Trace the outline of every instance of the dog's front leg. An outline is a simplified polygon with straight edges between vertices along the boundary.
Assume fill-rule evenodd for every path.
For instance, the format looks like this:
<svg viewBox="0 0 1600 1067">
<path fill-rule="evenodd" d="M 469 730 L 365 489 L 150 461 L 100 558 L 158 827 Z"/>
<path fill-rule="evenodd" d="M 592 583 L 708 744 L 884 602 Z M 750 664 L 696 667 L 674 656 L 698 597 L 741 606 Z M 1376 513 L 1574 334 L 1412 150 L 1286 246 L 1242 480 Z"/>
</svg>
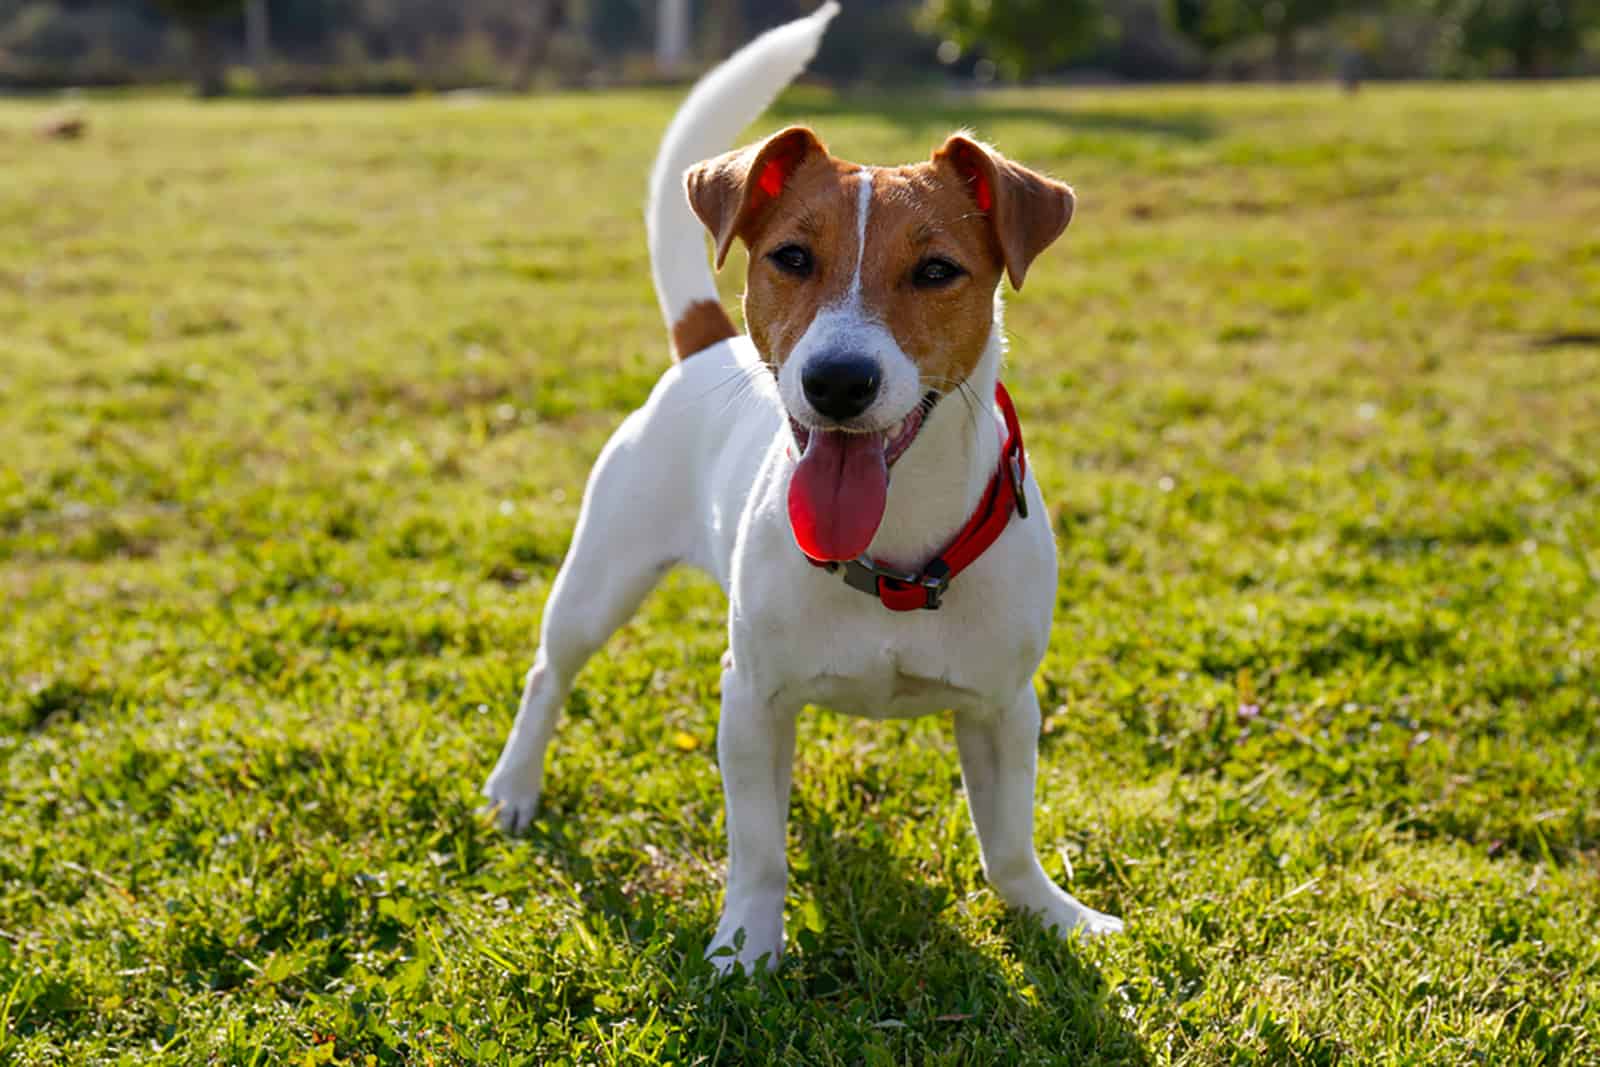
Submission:
<svg viewBox="0 0 1600 1067">
<path fill-rule="evenodd" d="M 1035 913 L 1062 936 L 1080 928 L 1088 936 L 1121 931 L 1121 920 L 1086 907 L 1055 884 L 1042 869 L 1032 840 L 1034 792 L 1040 715 L 1037 699 L 1030 681 L 1009 708 L 987 715 L 964 713 L 956 717 L 956 733 L 969 809 L 979 840 L 982 864 L 986 877 L 1010 906 Z"/>
<path fill-rule="evenodd" d="M 706 955 L 721 972 L 728 973 L 739 963 L 749 972 L 762 964 L 775 969 L 784 946 L 783 912 L 786 883 L 786 826 L 796 727 L 795 708 L 775 708 L 756 697 L 748 681 L 731 668 L 723 673 L 721 718 L 718 729 L 718 755 L 725 796 L 729 852 L 727 883 L 722 917 Z"/>
</svg>

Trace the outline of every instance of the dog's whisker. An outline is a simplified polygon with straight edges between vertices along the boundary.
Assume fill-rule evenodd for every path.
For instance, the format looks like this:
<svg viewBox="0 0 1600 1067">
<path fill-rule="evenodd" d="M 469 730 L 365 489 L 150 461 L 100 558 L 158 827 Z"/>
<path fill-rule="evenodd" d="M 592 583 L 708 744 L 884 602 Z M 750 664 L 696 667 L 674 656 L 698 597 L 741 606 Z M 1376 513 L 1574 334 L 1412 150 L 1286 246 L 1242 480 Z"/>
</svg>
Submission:
<svg viewBox="0 0 1600 1067">
<path fill-rule="evenodd" d="M 979 414 L 981 410 L 982 404 L 975 391 L 967 381 L 963 380 L 959 385 L 958 391 L 962 398 L 967 412 L 970 426 L 975 434 L 980 432 Z"/>
<path fill-rule="evenodd" d="M 745 381 L 759 381 L 765 373 L 763 365 L 754 367 L 742 367 L 730 373 L 717 383 L 698 395 L 697 399 L 702 399 L 734 383 Z"/>
<path fill-rule="evenodd" d="M 693 406 L 730 387 L 734 390 L 723 401 L 721 410 L 726 411 L 753 395 L 756 387 L 768 373 L 765 362 L 752 366 L 741 366 L 730 372 L 708 387 L 685 398 L 685 408 Z"/>
</svg>

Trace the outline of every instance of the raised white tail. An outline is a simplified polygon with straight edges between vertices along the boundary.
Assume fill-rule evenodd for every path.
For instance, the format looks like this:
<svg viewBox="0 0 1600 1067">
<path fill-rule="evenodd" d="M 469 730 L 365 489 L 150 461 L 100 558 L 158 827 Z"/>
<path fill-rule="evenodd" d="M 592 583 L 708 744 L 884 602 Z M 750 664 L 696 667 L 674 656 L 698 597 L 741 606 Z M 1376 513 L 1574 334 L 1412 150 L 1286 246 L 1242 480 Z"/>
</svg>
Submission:
<svg viewBox="0 0 1600 1067">
<path fill-rule="evenodd" d="M 718 296 L 708 259 L 704 229 L 689 207 L 683 184 L 684 173 L 691 165 L 731 148 L 735 140 L 807 66 L 839 5 L 829 0 L 814 13 L 764 33 L 699 80 L 665 132 L 651 175 L 647 213 L 648 240 L 655 288 L 669 330 L 675 329 L 695 305 L 717 302 Z M 678 357 L 690 355 L 679 347 Z"/>
</svg>

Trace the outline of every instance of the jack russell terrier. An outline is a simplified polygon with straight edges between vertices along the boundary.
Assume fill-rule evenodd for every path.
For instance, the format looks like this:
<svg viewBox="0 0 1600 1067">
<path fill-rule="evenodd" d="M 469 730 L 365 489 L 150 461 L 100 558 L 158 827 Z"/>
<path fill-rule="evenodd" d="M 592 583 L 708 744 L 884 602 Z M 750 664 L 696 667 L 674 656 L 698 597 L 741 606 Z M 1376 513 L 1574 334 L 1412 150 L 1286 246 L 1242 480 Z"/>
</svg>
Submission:
<svg viewBox="0 0 1600 1067">
<path fill-rule="evenodd" d="M 720 970 L 776 964 L 783 947 L 786 823 L 798 713 L 809 703 L 882 719 L 953 709 L 964 785 L 986 876 L 1009 905 L 1034 913 L 1059 932 L 1114 933 L 1122 922 L 1083 906 L 1045 875 L 1031 840 L 1039 709 L 1032 679 L 1048 643 L 1058 573 L 1051 525 L 999 373 L 1004 346 L 998 283 L 1003 272 L 1019 288 L 1032 261 L 1063 232 L 1073 212 L 1073 192 L 962 135 L 951 136 L 924 164 L 872 168 L 834 158 L 809 128 L 792 127 L 744 149 L 719 155 L 807 65 L 838 5 L 831 3 L 754 41 L 700 81 L 668 129 L 651 177 L 648 228 L 653 275 L 677 359 L 604 447 L 589 478 L 573 542 L 548 598 L 538 651 L 505 747 L 483 790 L 502 828 L 513 832 L 530 822 L 541 795 L 545 754 L 576 673 L 672 566 L 685 562 L 713 576 L 729 598 L 729 648 L 723 660 L 718 748 L 730 852 L 724 909 L 707 955 Z M 719 268 L 736 237 L 750 250 L 744 314 L 749 336 L 740 336 L 719 302 L 699 226 L 709 228 Z M 731 404 L 730 381 L 750 394 Z"/>
</svg>

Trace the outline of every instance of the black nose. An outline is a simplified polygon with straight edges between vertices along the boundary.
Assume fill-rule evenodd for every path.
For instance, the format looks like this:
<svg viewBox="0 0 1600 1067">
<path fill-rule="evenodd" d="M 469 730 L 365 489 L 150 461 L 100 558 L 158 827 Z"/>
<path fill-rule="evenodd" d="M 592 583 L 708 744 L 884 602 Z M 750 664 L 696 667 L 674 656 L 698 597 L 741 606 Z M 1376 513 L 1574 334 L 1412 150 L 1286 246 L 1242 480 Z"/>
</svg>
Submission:
<svg viewBox="0 0 1600 1067">
<path fill-rule="evenodd" d="M 809 358 L 802 373 L 802 387 L 809 402 L 818 413 L 833 420 L 844 421 L 862 414 L 873 402 L 878 392 L 880 380 L 879 367 L 876 361 L 864 356 L 845 353 L 827 353 Z"/>
</svg>

